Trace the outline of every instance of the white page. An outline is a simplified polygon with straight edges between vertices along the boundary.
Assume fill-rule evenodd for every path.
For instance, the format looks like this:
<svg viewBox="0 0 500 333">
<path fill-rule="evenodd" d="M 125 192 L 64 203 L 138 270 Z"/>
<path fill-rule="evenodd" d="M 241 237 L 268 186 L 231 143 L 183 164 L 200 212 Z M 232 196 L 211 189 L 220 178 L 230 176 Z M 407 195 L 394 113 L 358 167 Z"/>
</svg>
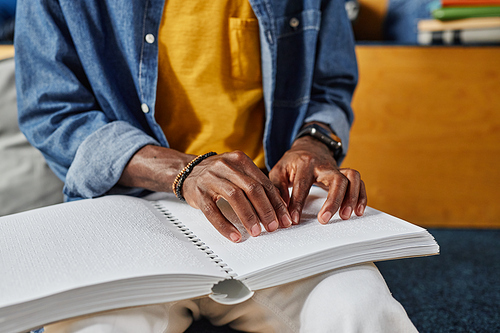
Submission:
<svg viewBox="0 0 500 333">
<path fill-rule="evenodd" d="M 195 248 L 184 235 L 174 236 L 172 230 L 176 228 L 161 215 L 152 209 L 151 205 L 145 200 L 122 196 L 110 196 L 102 198 L 68 203 L 17 214 L 0 218 L 0 307 L 53 294 L 78 287 L 111 281 L 118 279 L 168 273 L 185 274 L 205 274 L 220 277 L 226 276 L 219 268 L 207 259 L 205 254 Z"/>
<path fill-rule="evenodd" d="M 316 217 L 325 199 L 326 191 L 313 186 L 303 212 L 301 224 L 285 229 L 280 229 L 271 233 L 264 231 L 259 237 L 246 237 L 245 241 L 235 244 L 220 235 L 214 227 L 205 219 L 200 211 L 192 209 L 185 204 L 180 203 L 171 197 L 167 201 L 166 206 L 170 207 L 174 215 L 182 221 L 203 241 L 231 268 L 241 277 L 260 269 L 278 264 L 282 262 L 327 249 L 333 244 L 340 246 L 355 242 L 362 242 L 381 237 L 390 237 L 396 235 L 425 232 L 424 229 L 368 207 L 363 218 L 353 216 L 350 220 L 342 221 L 336 213 L 328 225 L 320 225 Z"/>
</svg>

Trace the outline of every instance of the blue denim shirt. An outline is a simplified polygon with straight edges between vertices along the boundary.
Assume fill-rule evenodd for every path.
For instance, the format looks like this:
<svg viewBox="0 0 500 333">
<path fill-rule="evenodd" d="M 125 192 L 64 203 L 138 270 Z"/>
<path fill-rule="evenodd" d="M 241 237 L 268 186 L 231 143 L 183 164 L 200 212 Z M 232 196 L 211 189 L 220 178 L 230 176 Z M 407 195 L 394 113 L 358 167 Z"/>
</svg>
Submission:
<svg viewBox="0 0 500 333">
<path fill-rule="evenodd" d="M 16 21 L 16 76 L 20 127 L 30 142 L 42 152 L 53 171 L 65 182 L 64 193 L 68 200 L 96 197 L 109 193 L 138 194 L 139 189 L 126 189 L 116 185 L 127 162 L 142 146 L 150 144 L 168 147 L 166 137 L 154 118 L 158 65 L 158 47 L 156 39 L 161 21 L 164 0 L 135 0 L 131 1 L 109 0 L 19 0 Z M 344 142 L 344 155 L 348 145 L 349 130 L 353 119 L 350 103 L 357 80 L 357 67 L 351 28 L 344 6 L 344 0 L 249 0 L 259 21 L 264 95 L 266 114 L 264 142 L 267 168 L 271 168 L 291 145 L 303 122 L 318 121 L 329 124 Z"/>
</svg>

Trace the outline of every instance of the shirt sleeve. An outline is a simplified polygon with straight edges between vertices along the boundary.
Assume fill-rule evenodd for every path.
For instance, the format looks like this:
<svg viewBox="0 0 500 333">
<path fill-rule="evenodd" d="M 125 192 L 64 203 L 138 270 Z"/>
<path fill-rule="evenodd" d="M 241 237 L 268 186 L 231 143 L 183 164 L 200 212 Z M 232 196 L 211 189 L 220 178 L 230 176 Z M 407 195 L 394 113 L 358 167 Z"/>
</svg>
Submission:
<svg viewBox="0 0 500 333">
<path fill-rule="evenodd" d="M 323 2 L 322 15 L 317 48 L 315 68 L 311 93 L 311 98 L 304 123 L 315 121 L 329 124 L 331 128 L 341 139 L 343 143 L 343 152 L 339 159 L 339 164 L 344 158 L 349 145 L 349 134 L 351 125 L 354 119 L 354 115 L 351 106 L 352 97 L 358 80 L 357 64 L 355 50 L 355 44 L 351 25 L 344 7 L 344 1 L 331 0 Z"/>
<path fill-rule="evenodd" d="M 56 175 L 65 182 L 64 193 L 67 198 L 71 199 L 96 197 L 105 194 L 113 188 L 118 181 L 125 166 L 138 149 L 149 144 L 160 145 L 155 139 L 130 122 L 125 121 L 117 116 L 118 112 L 125 113 L 129 110 L 112 110 L 112 106 L 98 103 L 74 45 L 62 11 L 58 1 L 20 0 L 16 17 L 16 83 L 18 94 L 18 112 L 20 128 L 32 145 L 39 149 Z M 133 191 L 125 188 L 122 192 Z"/>
</svg>

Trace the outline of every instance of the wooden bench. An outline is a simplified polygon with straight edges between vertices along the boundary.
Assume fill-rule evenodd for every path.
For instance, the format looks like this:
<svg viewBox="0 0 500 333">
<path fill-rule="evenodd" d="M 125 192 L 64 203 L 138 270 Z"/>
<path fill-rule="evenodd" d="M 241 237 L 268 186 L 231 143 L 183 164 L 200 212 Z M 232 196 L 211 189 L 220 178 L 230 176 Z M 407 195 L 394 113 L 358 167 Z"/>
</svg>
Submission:
<svg viewBox="0 0 500 333">
<path fill-rule="evenodd" d="M 359 169 L 367 186 L 369 205 L 426 227 L 459 227 L 500 228 L 500 91 L 500 47 L 438 47 L 357 45 L 360 79 L 353 102 L 356 118 L 351 135 L 350 149 L 343 166 Z M 368 39 L 380 36 L 380 27 L 387 0 L 363 0 L 365 22 L 370 29 L 355 27 L 356 31 Z"/>
</svg>

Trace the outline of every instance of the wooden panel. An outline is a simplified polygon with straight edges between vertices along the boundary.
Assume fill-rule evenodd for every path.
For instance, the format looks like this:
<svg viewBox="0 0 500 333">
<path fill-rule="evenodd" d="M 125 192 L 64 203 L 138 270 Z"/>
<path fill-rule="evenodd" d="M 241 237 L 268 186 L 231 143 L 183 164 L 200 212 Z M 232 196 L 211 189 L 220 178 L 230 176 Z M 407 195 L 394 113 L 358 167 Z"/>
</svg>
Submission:
<svg viewBox="0 0 500 333">
<path fill-rule="evenodd" d="M 0 60 L 2 59 L 9 58 L 14 56 L 14 47 L 11 45 L 0 45 Z"/>
<path fill-rule="evenodd" d="M 356 118 L 352 131 L 350 151 L 343 165 L 358 169 L 366 183 L 369 196 L 369 205 L 424 226 L 475 227 L 500 227 L 500 48 L 488 47 L 481 48 L 469 47 L 407 47 L 357 46 L 360 74 L 360 82 L 353 101 Z"/>
</svg>

